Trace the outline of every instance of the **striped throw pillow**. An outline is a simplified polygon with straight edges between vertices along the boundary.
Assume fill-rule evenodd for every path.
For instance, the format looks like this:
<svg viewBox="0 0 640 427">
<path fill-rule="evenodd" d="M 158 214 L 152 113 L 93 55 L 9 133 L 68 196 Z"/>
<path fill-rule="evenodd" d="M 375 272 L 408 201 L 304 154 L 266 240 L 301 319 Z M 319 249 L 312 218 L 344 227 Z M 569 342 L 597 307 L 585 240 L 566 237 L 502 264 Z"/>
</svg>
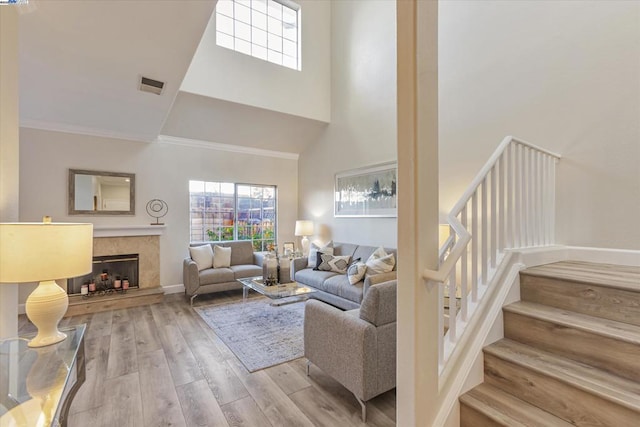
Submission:
<svg viewBox="0 0 640 427">
<path fill-rule="evenodd" d="M 368 277 L 377 274 L 384 273 L 392 271 L 395 265 L 395 259 L 394 254 L 387 254 L 381 246 L 373 252 L 366 262 L 367 269 L 366 270 L 366 277 Z"/>
</svg>

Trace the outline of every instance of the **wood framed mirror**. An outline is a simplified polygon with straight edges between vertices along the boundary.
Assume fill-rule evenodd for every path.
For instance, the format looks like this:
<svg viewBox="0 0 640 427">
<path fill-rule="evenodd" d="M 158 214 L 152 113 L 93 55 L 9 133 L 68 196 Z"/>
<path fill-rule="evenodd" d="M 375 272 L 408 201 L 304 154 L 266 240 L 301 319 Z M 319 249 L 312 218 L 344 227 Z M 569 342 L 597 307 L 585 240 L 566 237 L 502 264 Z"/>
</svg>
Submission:
<svg viewBox="0 0 640 427">
<path fill-rule="evenodd" d="M 135 174 L 74 169 L 69 169 L 68 186 L 68 215 L 135 215 Z"/>
</svg>

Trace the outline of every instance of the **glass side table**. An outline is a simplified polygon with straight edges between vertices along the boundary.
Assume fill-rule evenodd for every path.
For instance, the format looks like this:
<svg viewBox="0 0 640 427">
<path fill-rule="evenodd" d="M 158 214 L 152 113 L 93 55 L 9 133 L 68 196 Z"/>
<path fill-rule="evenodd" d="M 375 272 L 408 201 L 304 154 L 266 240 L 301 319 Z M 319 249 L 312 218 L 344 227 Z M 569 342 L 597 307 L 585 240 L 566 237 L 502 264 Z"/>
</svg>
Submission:
<svg viewBox="0 0 640 427">
<path fill-rule="evenodd" d="M 27 344 L 31 336 L 7 339 L 0 341 L 0 426 L 18 426 L 22 427 L 43 426 L 66 426 L 68 410 L 77 391 L 85 380 L 84 336 L 86 324 L 59 329 L 67 334 L 67 338 L 59 343 L 45 347 L 29 348 Z"/>
</svg>

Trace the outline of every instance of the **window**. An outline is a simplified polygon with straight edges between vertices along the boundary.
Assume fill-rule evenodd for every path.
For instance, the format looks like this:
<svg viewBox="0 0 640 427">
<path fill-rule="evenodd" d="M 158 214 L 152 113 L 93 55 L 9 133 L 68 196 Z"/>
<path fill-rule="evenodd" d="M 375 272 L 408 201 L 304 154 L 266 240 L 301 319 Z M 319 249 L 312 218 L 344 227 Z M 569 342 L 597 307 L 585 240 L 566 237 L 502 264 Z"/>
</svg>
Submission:
<svg viewBox="0 0 640 427">
<path fill-rule="evenodd" d="M 276 243 L 276 186 L 215 182 L 189 181 L 190 205 L 190 242 L 213 241 L 248 240 L 253 242 L 254 249 L 258 251 L 267 250 L 268 246 Z"/>
<path fill-rule="evenodd" d="M 218 0 L 216 7 L 216 44 L 223 47 L 280 65 L 297 70 L 301 70 L 300 51 L 300 6 L 287 0 Z"/>
</svg>

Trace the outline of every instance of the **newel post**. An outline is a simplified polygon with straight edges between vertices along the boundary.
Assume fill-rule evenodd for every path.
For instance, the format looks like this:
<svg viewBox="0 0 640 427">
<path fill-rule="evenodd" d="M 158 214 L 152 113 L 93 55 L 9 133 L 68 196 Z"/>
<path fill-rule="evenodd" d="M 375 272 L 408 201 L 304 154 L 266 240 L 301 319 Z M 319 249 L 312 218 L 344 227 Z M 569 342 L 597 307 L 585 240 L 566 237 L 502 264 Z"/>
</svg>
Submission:
<svg viewBox="0 0 640 427">
<path fill-rule="evenodd" d="M 397 425 L 402 426 L 431 426 L 437 409 L 438 395 L 438 288 L 422 280 L 422 270 L 438 268 L 438 90 L 437 67 L 437 31 L 438 1 L 398 0 L 397 5 L 398 173 L 399 204 L 398 211 L 398 314 Z"/>
</svg>

